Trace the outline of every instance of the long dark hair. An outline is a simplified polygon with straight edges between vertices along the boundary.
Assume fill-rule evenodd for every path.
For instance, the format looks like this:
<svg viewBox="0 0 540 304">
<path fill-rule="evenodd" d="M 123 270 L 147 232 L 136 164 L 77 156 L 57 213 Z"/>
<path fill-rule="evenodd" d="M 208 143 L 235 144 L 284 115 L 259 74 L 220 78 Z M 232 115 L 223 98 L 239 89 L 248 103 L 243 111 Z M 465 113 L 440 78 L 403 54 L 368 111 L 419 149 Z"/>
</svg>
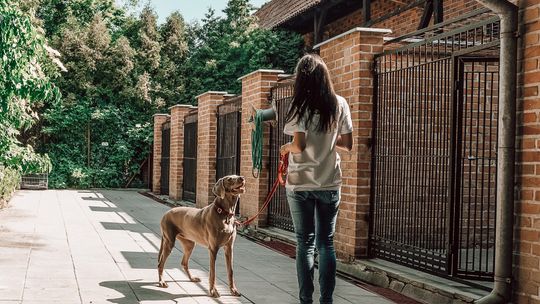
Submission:
<svg viewBox="0 0 540 304">
<path fill-rule="evenodd" d="M 304 120 L 306 128 L 310 127 L 313 122 L 314 115 L 318 114 L 319 118 L 315 127 L 316 132 L 320 132 L 325 133 L 330 130 L 336 119 L 337 105 L 337 99 L 327 66 L 321 58 L 315 54 L 307 54 L 300 59 L 296 67 L 296 77 L 292 102 L 286 116 L 286 121 L 289 122 L 295 119 L 300 120 Z"/>
</svg>

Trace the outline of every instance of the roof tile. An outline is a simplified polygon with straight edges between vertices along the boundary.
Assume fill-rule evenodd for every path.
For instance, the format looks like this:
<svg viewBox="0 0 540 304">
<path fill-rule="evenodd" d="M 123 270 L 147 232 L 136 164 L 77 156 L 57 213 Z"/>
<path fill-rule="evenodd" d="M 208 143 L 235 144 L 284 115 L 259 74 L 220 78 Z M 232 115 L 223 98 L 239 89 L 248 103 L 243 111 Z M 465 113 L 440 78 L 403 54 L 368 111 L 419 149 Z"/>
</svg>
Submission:
<svg viewBox="0 0 540 304">
<path fill-rule="evenodd" d="M 264 28 L 274 28 L 302 13 L 322 2 L 323 0 L 272 0 L 261 7 L 255 14 L 259 20 L 259 25 Z"/>
</svg>

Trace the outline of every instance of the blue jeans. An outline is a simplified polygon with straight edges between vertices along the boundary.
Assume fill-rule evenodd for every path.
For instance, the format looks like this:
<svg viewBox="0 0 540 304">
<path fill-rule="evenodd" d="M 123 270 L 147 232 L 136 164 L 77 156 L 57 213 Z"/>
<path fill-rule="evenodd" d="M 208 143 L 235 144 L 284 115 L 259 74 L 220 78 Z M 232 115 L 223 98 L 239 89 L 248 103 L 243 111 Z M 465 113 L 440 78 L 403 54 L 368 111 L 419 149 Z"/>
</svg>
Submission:
<svg viewBox="0 0 540 304">
<path fill-rule="evenodd" d="M 312 298 L 314 289 L 313 281 L 314 275 L 314 261 L 315 245 L 319 253 L 319 283 L 321 295 L 320 304 L 331 304 L 336 282 L 336 257 L 333 242 L 335 227 L 340 199 L 340 193 L 338 190 L 326 191 L 293 191 L 287 190 L 287 199 L 291 212 L 297 240 L 296 255 L 296 262 L 300 302 L 304 304 L 314 303 Z"/>
</svg>

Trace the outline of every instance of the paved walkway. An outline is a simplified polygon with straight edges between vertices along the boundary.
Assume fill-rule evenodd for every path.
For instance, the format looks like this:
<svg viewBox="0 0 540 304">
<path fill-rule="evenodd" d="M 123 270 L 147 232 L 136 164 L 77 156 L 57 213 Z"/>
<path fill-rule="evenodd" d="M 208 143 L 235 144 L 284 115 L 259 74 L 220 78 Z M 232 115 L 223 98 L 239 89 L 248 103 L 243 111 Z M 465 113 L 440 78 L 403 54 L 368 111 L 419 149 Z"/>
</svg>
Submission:
<svg viewBox="0 0 540 304">
<path fill-rule="evenodd" d="M 190 283 L 183 272 L 179 270 L 180 250 L 176 248 L 167 261 L 166 272 L 169 289 L 157 288 L 157 253 L 160 242 L 159 222 L 162 215 L 169 208 L 132 191 L 68 191 L 49 191 L 18 191 L 7 209 L 0 210 L 0 304 L 17 303 L 119 303 L 123 304 L 140 303 L 255 303 L 259 304 L 272 303 L 282 304 L 298 303 L 294 260 L 240 237 L 235 244 L 235 278 L 242 297 L 230 296 L 227 288 L 223 253 L 221 249 L 217 265 L 218 289 L 223 297 L 214 299 L 207 296 L 208 285 L 207 281 L 208 255 L 205 248 L 197 246 L 190 261 L 191 271 L 202 279 L 201 283 Z M 342 280 L 337 281 L 335 304 L 374 304 L 393 303 Z"/>
</svg>

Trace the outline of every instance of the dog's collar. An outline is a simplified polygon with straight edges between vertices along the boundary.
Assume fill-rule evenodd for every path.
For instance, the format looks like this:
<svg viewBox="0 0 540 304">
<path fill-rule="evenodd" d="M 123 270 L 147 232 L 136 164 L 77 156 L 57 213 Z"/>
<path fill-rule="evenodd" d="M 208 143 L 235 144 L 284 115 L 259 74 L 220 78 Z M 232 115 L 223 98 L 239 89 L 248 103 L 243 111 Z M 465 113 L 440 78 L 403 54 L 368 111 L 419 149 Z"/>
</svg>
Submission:
<svg viewBox="0 0 540 304">
<path fill-rule="evenodd" d="M 226 215 L 229 218 L 235 215 L 235 213 L 233 212 L 227 211 L 216 203 L 214 203 L 214 204 L 216 208 L 216 212 L 221 215 L 222 214 Z"/>
</svg>

